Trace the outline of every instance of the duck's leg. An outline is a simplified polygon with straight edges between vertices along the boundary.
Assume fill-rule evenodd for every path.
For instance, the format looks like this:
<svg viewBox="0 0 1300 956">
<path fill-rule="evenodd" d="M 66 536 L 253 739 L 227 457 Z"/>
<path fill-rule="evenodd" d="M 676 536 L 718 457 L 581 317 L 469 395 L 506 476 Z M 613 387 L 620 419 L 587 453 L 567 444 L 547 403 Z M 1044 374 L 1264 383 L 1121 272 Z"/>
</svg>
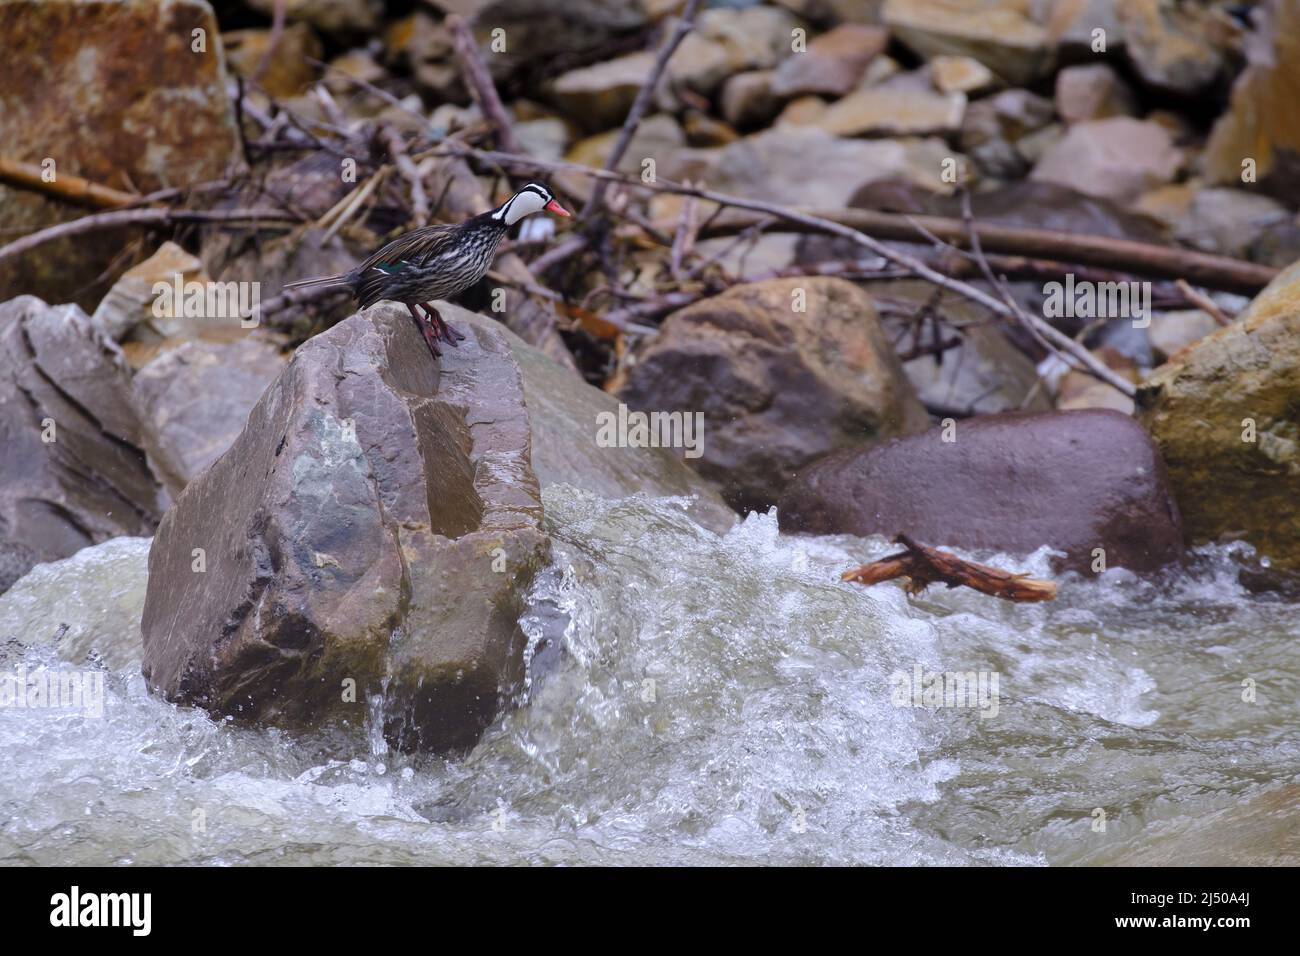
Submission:
<svg viewBox="0 0 1300 956">
<path fill-rule="evenodd" d="M 432 322 L 435 328 L 435 336 L 453 347 L 458 347 L 458 342 L 463 340 L 467 337 L 455 329 L 442 319 L 438 311 L 429 302 L 421 306 Z"/>
<path fill-rule="evenodd" d="M 416 306 L 407 302 L 407 307 L 416 323 L 432 355 L 436 359 L 441 357 L 441 353 L 437 346 L 437 336 L 432 327 L 430 322 L 419 313 Z"/>
</svg>

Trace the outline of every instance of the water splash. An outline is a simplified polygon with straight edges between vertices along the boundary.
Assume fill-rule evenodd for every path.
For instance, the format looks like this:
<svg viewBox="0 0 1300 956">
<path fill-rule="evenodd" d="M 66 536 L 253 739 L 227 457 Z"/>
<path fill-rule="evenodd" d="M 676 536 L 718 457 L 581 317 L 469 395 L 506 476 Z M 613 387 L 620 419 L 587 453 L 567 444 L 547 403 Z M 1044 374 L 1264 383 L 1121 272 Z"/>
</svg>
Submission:
<svg viewBox="0 0 1300 956">
<path fill-rule="evenodd" d="M 523 624 L 531 657 L 522 706 L 501 718 L 467 759 L 453 762 L 383 752 L 363 727 L 348 741 L 242 728 L 151 697 L 134 664 L 109 664 L 104 719 L 0 709 L 0 861 L 12 863 L 787 863 L 1010 864 L 1113 862 L 1162 851 L 1190 832 L 1202 847 L 1220 831 L 1237 846 L 1279 845 L 1271 830 L 1284 815 L 1261 812 L 1210 830 L 1198 823 L 1262 800 L 1287 801 L 1300 767 L 1295 735 L 1300 679 L 1293 649 L 1299 628 L 1295 605 L 1246 592 L 1237 582 L 1233 549 L 1207 549 L 1192 573 L 1147 579 L 1115 569 L 1094 580 L 1068 575 L 1053 604 L 1012 605 L 962 590 L 933 589 L 914 601 L 893 584 L 866 589 L 838 581 L 839 571 L 891 550 L 881 539 L 780 537 L 774 515 L 753 515 L 722 537 L 695 526 L 675 499 L 604 501 L 568 488 L 551 488 L 544 496 L 556 563 L 537 578 Z M 918 666 L 930 671 L 998 673 L 1001 707 L 991 719 L 970 708 L 897 706 L 890 680 Z M 26 593 L 51 608 L 107 588 L 88 556 L 83 586 L 61 578 Z M 1047 574 L 1047 550 L 1024 559 L 983 553 L 968 556 L 1011 569 Z M 52 647 L 24 646 L 20 660 L 60 664 Z M 1256 703 L 1242 701 L 1243 679 L 1255 680 Z M 367 726 L 383 725 L 372 701 Z"/>
</svg>

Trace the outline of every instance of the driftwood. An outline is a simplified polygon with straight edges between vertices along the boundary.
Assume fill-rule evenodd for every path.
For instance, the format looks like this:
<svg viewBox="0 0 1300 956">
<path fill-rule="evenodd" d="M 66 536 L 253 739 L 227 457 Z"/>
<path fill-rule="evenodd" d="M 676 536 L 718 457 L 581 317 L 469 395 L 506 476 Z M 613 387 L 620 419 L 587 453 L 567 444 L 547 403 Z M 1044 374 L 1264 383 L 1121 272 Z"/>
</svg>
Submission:
<svg viewBox="0 0 1300 956">
<path fill-rule="evenodd" d="M 909 578 L 905 588 L 908 594 L 917 595 L 933 583 L 945 583 L 949 588 L 965 586 L 989 595 L 1014 602 L 1034 602 L 1052 600 L 1057 597 L 1057 584 L 1052 581 L 1036 579 L 961 559 L 951 554 L 919 544 L 901 533 L 895 540 L 907 549 L 843 573 L 842 580 L 871 585 L 902 577 Z"/>
</svg>

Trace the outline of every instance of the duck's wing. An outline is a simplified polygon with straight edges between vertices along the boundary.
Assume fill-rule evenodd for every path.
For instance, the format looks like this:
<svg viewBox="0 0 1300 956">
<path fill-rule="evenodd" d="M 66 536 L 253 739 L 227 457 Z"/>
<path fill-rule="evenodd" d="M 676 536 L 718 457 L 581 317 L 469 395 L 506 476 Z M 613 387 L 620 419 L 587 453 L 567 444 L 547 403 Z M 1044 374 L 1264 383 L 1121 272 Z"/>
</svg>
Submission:
<svg viewBox="0 0 1300 956">
<path fill-rule="evenodd" d="M 457 225 L 438 224 L 417 229 L 396 238 L 371 255 L 356 270 L 363 275 L 374 269 L 389 274 L 394 274 L 409 263 L 422 263 L 439 256 L 452 248 L 454 236 L 457 230 Z"/>
<path fill-rule="evenodd" d="M 368 306 L 393 293 L 397 287 L 404 286 L 410 277 L 403 274 L 409 271 L 418 275 L 422 267 L 455 248 L 455 226 L 439 224 L 418 229 L 398 237 L 368 257 L 353 273 L 357 298 L 363 306 Z"/>
</svg>

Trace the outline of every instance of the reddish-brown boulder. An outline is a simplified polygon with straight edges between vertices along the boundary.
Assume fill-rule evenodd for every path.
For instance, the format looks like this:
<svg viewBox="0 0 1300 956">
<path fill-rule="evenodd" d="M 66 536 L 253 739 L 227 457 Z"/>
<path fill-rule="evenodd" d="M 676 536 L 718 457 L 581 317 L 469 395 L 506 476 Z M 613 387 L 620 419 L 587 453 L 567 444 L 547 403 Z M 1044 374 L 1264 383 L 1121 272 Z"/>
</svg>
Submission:
<svg viewBox="0 0 1300 956">
<path fill-rule="evenodd" d="M 1158 451 L 1146 432 L 1128 417 L 1107 409 L 1037 414 L 1012 413 L 958 421 L 945 442 L 945 428 L 829 456 L 798 475 L 778 505 L 780 528 L 788 532 L 893 536 L 901 532 L 929 545 L 1028 553 L 1044 545 L 1065 553 L 1061 566 L 1082 571 L 1093 568 L 1096 548 L 1103 549 L 1105 565 L 1152 571 L 1181 557 L 1181 519 Z"/>
</svg>

